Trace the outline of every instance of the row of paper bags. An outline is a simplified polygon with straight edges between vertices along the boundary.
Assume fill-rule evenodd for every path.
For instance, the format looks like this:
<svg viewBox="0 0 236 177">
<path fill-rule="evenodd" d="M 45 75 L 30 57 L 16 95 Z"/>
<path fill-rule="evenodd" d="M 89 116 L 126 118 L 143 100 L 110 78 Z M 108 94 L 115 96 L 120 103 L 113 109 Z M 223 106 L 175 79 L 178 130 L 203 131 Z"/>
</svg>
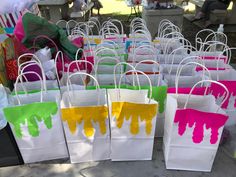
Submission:
<svg viewBox="0 0 236 177">
<path fill-rule="evenodd" d="M 41 78 L 41 90 L 32 92 L 18 92 L 17 90 L 9 96 L 9 106 L 3 109 L 4 116 L 10 124 L 25 163 L 56 159 L 70 157 L 72 163 L 103 160 L 110 159 L 114 161 L 139 160 L 151 160 L 153 151 L 155 126 L 156 124 L 158 108 L 158 103 L 148 97 L 148 90 L 138 90 L 120 89 L 119 86 L 115 89 L 100 89 L 99 85 L 94 77 L 86 73 L 78 72 L 70 75 L 69 79 L 81 75 L 87 75 L 95 81 L 97 88 L 94 90 L 73 90 L 73 86 L 67 81 L 67 91 L 63 94 L 60 100 L 60 90 L 46 90 L 44 86 L 46 82 Z M 164 152 L 167 168 L 174 166 L 175 169 L 180 169 L 210 171 L 216 154 L 224 125 L 228 117 L 224 111 L 216 104 L 215 98 L 211 95 L 192 95 L 194 88 L 187 94 L 168 94 L 166 106 L 164 141 Z M 226 98 L 229 94 L 227 89 L 224 85 L 214 81 L 203 81 L 197 83 L 212 82 L 221 86 L 226 90 Z M 22 75 L 19 75 L 15 85 L 21 80 Z M 26 74 L 34 74 L 34 72 L 23 73 Z"/>
</svg>

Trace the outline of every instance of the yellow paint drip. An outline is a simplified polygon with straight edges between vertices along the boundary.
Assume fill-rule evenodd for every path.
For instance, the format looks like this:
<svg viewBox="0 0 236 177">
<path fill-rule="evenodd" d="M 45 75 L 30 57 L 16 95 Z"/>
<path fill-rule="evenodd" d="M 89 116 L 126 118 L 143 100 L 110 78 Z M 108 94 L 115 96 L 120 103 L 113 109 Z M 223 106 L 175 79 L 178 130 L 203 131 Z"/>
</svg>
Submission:
<svg viewBox="0 0 236 177">
<path fill-rule="evenodd" d="M 150 135 L 152 131 L 152 119 L 156 117 L 155 116 L 157 113 L 157 104 L 139 104 L 123 102 L 113 102 L 112 105 L 112 115 L 116 117 L 116 123 L 118 128 L 122 128 L 123 123 L 125 118 L 128 122 L 128 120 L 131 119 L 130 130 L 131 133 L 135 135 L 139 133 L 139 121 L 145 121 L 146 125 L 145 130 L 146 130 L 146 134 Z"/>
<path fill-rule="evenodd" d="M 68 108 L 62 109 L 62 117 L 63 121 L 68 123 L 69 128 L 72 134 L 74 134 L 75 133 L 77 128 L 77 124 L 82 124 L 80 123 L 84 122 L 84 126 L 83 129 L 86 136 L 89 137 L 93 136 L 95 133 L 95 129 L 93 126 L 92 122 L 100 124 L 99 125 L 99 126 L 101 134 L 105 134 L 106 132 L 106 119 L 108 119 L 108 108 L 104 106 L 98 106 L 94 107 L 86 107 L 72 108 Z"/>
</svg>

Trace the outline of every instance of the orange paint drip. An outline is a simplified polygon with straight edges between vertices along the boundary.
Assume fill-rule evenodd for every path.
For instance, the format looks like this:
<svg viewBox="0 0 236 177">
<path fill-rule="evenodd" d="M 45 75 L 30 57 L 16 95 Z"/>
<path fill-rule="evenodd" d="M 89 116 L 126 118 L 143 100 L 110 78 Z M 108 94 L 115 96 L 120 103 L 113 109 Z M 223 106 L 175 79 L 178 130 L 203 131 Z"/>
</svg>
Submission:
<svg viewBox="0 0 236 177">
<path fill-rule="evenodd" d="M 112 105 L 112 115 L 116 117 L 116 123 L 118 128 L 122 128 L 122 126 L 125 120 L 129 121 L 127 120 L 131 119 L 130 130 L 130 132 L 134 135 L 138 134 L 139 132 L 139 122 L 141 121 L 145 121 L 146 125 L 145 129 L 147 135 L 150 135 L 152 131 L 152 121 L 155 117 L 157 113 L 157 104 L 139 104 L 123 102 L 113 102 Z"/>
<path fill-rule="evenodd" d="M 104 106 L 95 106 L 93 107 L 86 107 L 72 108 L 68 108 L 62 109 L 62 117 L 63 121 L 68 123 L 69 128 L 72 134 L 74 134 L 75 133 L 77 128 L 77 124 L 82 124 L 80 123 L 84 122 L 84 126 L 83 128 L 84 132 L 87 137 L 92 137 L 95 133 L 95 128 L 93 127 L 93 123 L 99 124 L 100 132 L 101 134 L 105 134 L 106 132 L 106 119 L 108 119 L 108 108 Z"/>
</svg>

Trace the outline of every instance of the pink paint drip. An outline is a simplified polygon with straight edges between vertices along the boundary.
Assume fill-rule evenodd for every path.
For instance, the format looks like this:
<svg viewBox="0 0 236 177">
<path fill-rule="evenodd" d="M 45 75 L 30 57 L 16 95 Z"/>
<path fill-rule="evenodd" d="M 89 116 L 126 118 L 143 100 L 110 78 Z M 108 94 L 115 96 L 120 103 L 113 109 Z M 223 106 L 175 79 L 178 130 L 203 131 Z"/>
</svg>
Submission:
<svg viewBox="0 0 236 177">
<path fill-rule="evenodd" d="M 197 144 L 201 143 L 203 141 L 204 133 L 204 125 L 206 125 L 206 129 L 211 129 L 211 133 L 210 142 L 211 144 L 215 144 L 218 141 L 219 129 L 224 126 L 227 120 L 228 120 L 228 116 L 220 114 L 204 112 L 192 109 L 182 109 L 176 111 L 175 120 L 174 118 L 174 123 L 178 123 L 178 134 L 181 136 L 185 133 L 187 126 L 191 128 L 195 125 L 192 138 L 193 142 Z"/>
<path fill-rule="evenodd" d="M 202 59 L 209 60 L 218 60 L 218 56 L 201 56 Z M 224 56 L 220 57 L 220 60 L 224 60 L 224 63 L 227 63 L 228 62 L 228 58 L 226 56 L 222 57 Z"/>
<path fill-rule="evenodd" d="M 204 95 L 206 87 L 197 87 L 199 88 L 195 88 L 192 93 L 194 95 Z M 178 94 L 189 94 L 192 88 L 178 88 Z M 168 88 L 167 93 L 175 94 L 176 92 L 176 88 Z"/>
<path fill-rule="evenodd" d="M 203 71 L 203 68 L 201 67 L 196 67 L 196 71 L 199 72 L 199 71 Z M 207 67 L 208 70 L 212 71 L 215 70 L 213 71 L 217 70 L 217 68 Z M 218 70 L 223 71 L 221 70 L 226 70 L 226 68 L 218 68 Z"/>
<path fill-rule="evenodd" d="M 223 109 L 227 109 L 229 104 L 230 96 L 236 96 L 236 81 L 218 81 L 221 83 L 225 85 L 229 91 L 229 96 L 226 101 L 222 106 Z M 217 84 L 212 83 L 210 88 L 210 92 L 212 92 L 212 94 L 216 99 L 219 96 L 223 96 L 225 94 L 225 90 L 220 86 Z M 235 100 L 234 106 L 236 109 L 236 98 Z"/>
</svg>

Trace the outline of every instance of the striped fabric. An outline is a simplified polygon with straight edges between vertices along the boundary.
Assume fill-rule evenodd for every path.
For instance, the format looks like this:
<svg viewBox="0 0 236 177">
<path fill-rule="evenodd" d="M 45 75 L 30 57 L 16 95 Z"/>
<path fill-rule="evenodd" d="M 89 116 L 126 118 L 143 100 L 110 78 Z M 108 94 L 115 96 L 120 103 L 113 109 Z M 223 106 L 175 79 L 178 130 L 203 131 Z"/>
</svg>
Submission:
<svg viewBox="0 0 236 177">
<path fill-rule="evenodd" d="M 0 23 L 1 27 L 7 28 L 8 27 L 15 27 L 17 21 L 19 17 L 20 16 L 22 15 L 22 11 L 18 12 L 17 12 L 5 14 L 0 15 Z"/>
<path fill-rule="evenodd" d="M 10 13 L 0 15 L 0 27 L 6 28 L 15 27 L 16 24 L 19 17 L 22 16 L 24 9 L 23 11 Z M 29 8 L 28 6 L 28 10 L 33 13 L 37 15 L 40 15 L 40 12 L 37 4 L 32 4 Z"/>
</svg>

